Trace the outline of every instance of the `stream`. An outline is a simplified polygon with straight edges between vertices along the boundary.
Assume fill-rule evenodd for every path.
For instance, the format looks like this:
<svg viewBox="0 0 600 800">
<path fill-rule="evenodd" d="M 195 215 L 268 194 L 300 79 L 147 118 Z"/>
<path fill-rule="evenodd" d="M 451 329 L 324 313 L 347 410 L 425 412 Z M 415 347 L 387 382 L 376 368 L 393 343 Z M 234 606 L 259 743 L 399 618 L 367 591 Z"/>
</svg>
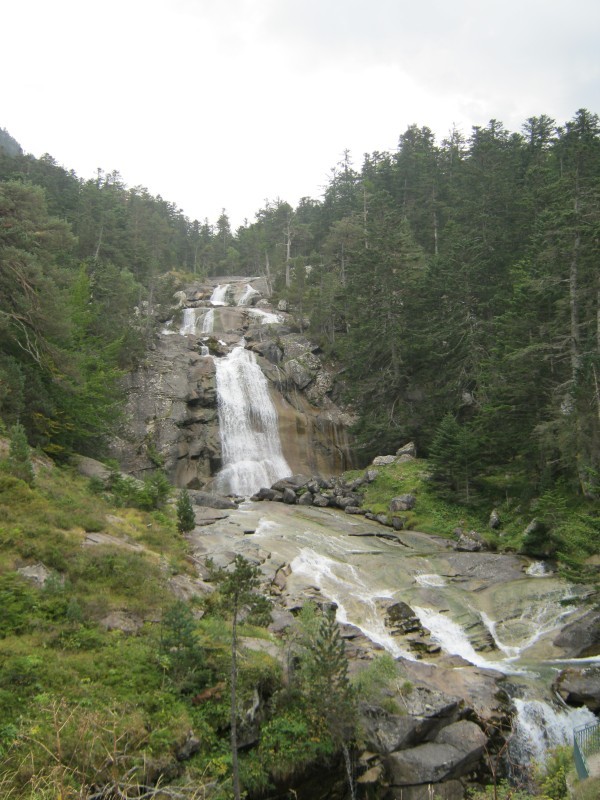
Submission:
<svg viewBox="0 0 600 800">
<path fill-rule="evenodd" d="M 289 571 L 282 600 L 289 607 L 297 607 L 308 597 L 317 596 L 336 604 L 338 621 L 357 627 L 372 642 L 409 666 L 418 659 L 401 637 L 393 636 L 384 623 L 385 608 L 400 600 L 409 605 L 443 654 L 418 661 L 431 663 L 431 670 L 447 670 L 469 683 L 470 676 L 491 670 L 503 677 L 517 714 L 512 756 L 521 762 L 542 759 L 547 748 L 570 741 L 573 726 L 596 719 L 590 711 L 560 706 L 551 689 L 552 679 L 566 665 L 553 641 L 559 629 L 579 614 L 584 587 L 570 585 L 539 563 L 514 554 L 457 552 L 446 539 L 407 530 L 390 539 L 380 535 L 389 531 L 374 522 L 330 508 L 245 501 L 236 511 L 216 512 L 191 535 L 192 546 L 198 557 L 212 556 L 217 564 L 227 565 L 236 551 L 260 565 L 266 579 L 271 579 L 284 564 Z M 276 417 L 267 382 L 255 358 L 240 342 L 225 357 L 215 358 L 220 428 L 224 467 L 214 480 L 220 492 L 247 496 L 291 473 L 282 453 Z M 221 306 L 235 285 L 216 286 L 209 304 Z M 276 316 L 263 309 L 248 309 L 253 316 L 271 324 Z M 180 333 L 191 333 L 197 317 L 186 314 Z M 252 297 L 252 286 L 238 287 L 242 306 Z"/>
</svg>

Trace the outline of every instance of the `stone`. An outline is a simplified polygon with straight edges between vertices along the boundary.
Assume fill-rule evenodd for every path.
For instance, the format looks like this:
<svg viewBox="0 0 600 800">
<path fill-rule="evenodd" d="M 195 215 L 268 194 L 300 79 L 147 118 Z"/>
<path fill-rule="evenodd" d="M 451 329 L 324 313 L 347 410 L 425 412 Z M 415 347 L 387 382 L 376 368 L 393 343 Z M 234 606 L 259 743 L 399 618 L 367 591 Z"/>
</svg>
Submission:
<svg viewBox="0 0 600 800">
<path fill-rule="evenodd" d="M 417 457 L 417 453 L 416 446 L 414 442 L 410 442 L 400 447 L 396 452 L 396 456 L 400 456 L 407 455 L 414 459 Z"/>
<path fill-rule="evenodd" d="M 405 521 L 402 517 L 394 516 L 392 516 L 391 520 L 393 529 L 399 531 L 403 530 Z"/>
<path fill-rule="evenodd" d="M 113 611 L 99 622 L 100 626 L 108 631 L 113 630 L 119 630 L 125 633 L 134 634 L 138 632 L 142 625 L 141 620 L 129 613 L 124 611 Z"/>
<path fill-rule="evenodd" d="M 329 505 L 329 500 L 324 494 L 318 494 L 313 497 L 313 505 L 320 507 L 325 507 Z"/>
<path fill-rule="evenodd" d="M 298 497 L 298 504 L 304 506 L 309 506 L 313 505 L 313 495 L 308 491 Z"/>
<path fill-rule="evenodd" d="M 475 768 L 483 753 L 487 740 L 485 735 L 475 723 L 465 720 L 452 724 L 442 729 L 434 741 L 419 745 L 411 749 L 390 753 L 385 760 L 386 770 L 391 784 L 397 786 L 434 783 L 457 778 L 467 774 Z"/>
<path fill-rule="evenodd" d="M 491 530 L 496 530 L 501 526 L 501 520 L 497 509 L 493 509 L 490 515 L 488 524 Z"/>
<path fill-rule="evenodd" d="M 290 488 L 294 490 L 306 486 L 311 480 L 308 476 L 300 474 L 295 475 L 291 475 L 277 481 L 270 487 L 274 490 L 283 492 L 286 488 Z"/>
<path fill-rule="evenodd" d="M 485 549 L 485 544 L 480 534 L 475 531 L 470 531 L 467 533 L 461 531 L 458 539 L 453 545 L 456 550 L 464 552 L 478 552 Z"/>
<path fill-rule="evenodd" d="M 293 489 L 289 488 L 284 488 L 282 495 L 282 499 L 285 504 L 291 505 L 296 504 L 297 500 L 296 494 Z"/>
<path fill-rule="evenodd" d="M 85 456 L 75 455 L 72 460 L 73 460 L 78 473 L 88 478 L 96 478 L 104 481 L 107 480 L 110 475 L 111 471 L 106 465 L 95 459 Z"/>
<path fill-rule="evenodd" d="M 178 761 L 185 761 L 190 759 L 194 755 L 200 751 L 201 747 L 201 741 L 193 733 L 193 731 L 189 731 L 183 744 L 179 745 L 176 750 L 175 755 Z"/>
<path fill-rule="evenodd" d="M 379 470 L 370 468 L 364 472 L 364 478 L 367 483 L 371 483 L 375 481 L 379 474 Z"/>
<path fill-rule="evenodd" d="M 416 497 L 410 493 L 392 498 L 389 504 L 389 508 L 392 512 L 412 510 L 416 504 Z"/>
<path fill-rule="evenodd" d="M 600 711 L 600 666 L 594 665 L 583 668 L 569 668 L 562 670 L 554 682 L 553 687 L 566 703 L 573 706 L 585 706 L 596 714 Z"/>
<path fill-rule="evenodd" d="M 589 657 L 600 655 L 600 611 L 592 609 L 578 619 L 566 625 L 554 640 L 552 644 L 565 650 L 568 657 L 576 658 Z"/>
<path fill-rule="evenodd" d="M 299 361 L 294 359 L 285 363 L 284 368 L 285 373 L 299 389 L 305 389 L 310 384 L 314 377 L 313 373 L 308 369 Z"/>
<path fill-rule="evenodd" d="M 193 503 L 197 505 L 217 509 L 236 509 L 237 505 L 232 499 L 216 494 L 192 490 L 189 493 Z"/>
<path fill-rule="evenodd" d="M 352 515 L 364 515 L 365 513 L 363 509 L 357 506 L 349 505 L 344 508 L 344 513 Z"/>
<path fill-rule="evenodd" d="M 374 466 L 386 466 L 392 464 L 396 462 L 396 455 L 387 455 L 385 456 L 378 456 L 373 459 L 372 464 Z"/>
<path fill-rule="evenodd" d="M 39 586 L 44 586 L 46 582 L 50 577 L 52 573 L 45 565 L 40 562 L 16 569 L 19 574 L 33 583 Z"/>
</svg>

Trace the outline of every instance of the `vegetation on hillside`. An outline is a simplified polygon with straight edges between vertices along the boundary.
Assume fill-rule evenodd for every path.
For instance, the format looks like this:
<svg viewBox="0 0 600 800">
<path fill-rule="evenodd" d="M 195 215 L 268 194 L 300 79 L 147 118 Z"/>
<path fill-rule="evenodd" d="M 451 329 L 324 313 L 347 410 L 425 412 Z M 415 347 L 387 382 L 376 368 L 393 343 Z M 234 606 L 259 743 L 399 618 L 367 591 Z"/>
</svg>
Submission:
<svg viewBox="0 0 600 800">
<path fill-rule="evenodd" d="M 353 736 L 352 716 L 342 718 L 335 699 L 348 695 L 341 645 L 330 619 L 322 620 L 316 609 L 305 611 L 304 634 L 294 643 L 295 669 L 284 682 L 280 658 L 243 648 L 244 636 L 271 638 L 266 630 L 241 614 L 242 607 L 231 603 L 236 587 L 229 573 L 222 573 L 223 586 L 206 595 L 192 592 L 195 570 L 187 559 L 185 541 L 178 530 L 175 503 L 150 511 L 125 504 L 72 471 L 34 456 L 35 479 L 32 485 L 12 475 L 8 459 L 0 460 L 0 786 L 1 797 L 17 800 L 106 797 L 162 797 L 160 786 L 171 786 L 169 797 L 201 798 L 208 783 L 214 798 L 231 797 L 231 722 L 230 689 L 235 679 L 237 740 L 245 740 L 236 773 L 242 789 L 257 792 L 308 764 L 333 759 L 341 742 Z M 247 719 L 259 693 L 264 734 L 259 741 Z M 232 646 L 242 650 L 234 675 L 231 669 Z M 320 697 L 326 690 L 333 706 L 320 707 Z M 177 585 L 190 588 L 185 602 L 179 597 Z M 235 569 L 256 569 L 240 558 Z"/>
</svg>

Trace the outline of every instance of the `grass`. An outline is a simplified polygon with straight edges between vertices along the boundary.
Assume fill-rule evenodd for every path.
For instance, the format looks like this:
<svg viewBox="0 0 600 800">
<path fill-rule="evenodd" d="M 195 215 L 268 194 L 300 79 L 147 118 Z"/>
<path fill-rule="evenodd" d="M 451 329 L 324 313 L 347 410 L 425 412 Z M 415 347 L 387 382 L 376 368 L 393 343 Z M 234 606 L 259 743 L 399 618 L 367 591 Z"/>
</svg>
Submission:
<svg viewBox="0 0 600 800">
<path fill-rule="evenodd" d="M 481 530 L 486 521 L 481 512 L 446 501 L 437 494 L 430 477 L 427 461 L 421 459 L 377 467 L 378 477 L 365 487 L 363 507 L 377 514 L 383 513 L 391 516 L 389 509 L 390 500 L 397 495 L 411 494 L 415 496 L 417 501 L 413 510 L 398 513 L 405 519 L 405 528 L 443 536 L 451 536 L 456 527 Z M 362 476 L 365 470 L 346 472 L 344 477 L 350 480 Z"/>
<path fill-rule="evenodd" d="M 186 541 L 177 530 L 175 507 L 168 502 L 160 511 L 144 511 L 124 505 L 117 506 L 70 468 L 47 465 L 39 468 L 32 488 L 9 474 L 0 462 L 0 794 L 12 800 L 87 798 L 87 787 L 114 781 L 135 796 L 136 783 L 160 781 L 186 787 L 184 796 L 202 796 L 202 786 L 212 781 L 225 782 L 230 769 L 228 732 L 229 702 L 227 690 L 196 707 L 190 693 L 228 681 L 231 636 L 229 623 L 212 614 L 207 602 L 202 619 L 194 623 L 194 634 L 202 653 L 203 670 L 191 666 L 191 678 L 178 684 L 171 675 L 172 657 L 162 646 L 162 615 L 175 601 L 167 582 L 174 573 L 196 574 L 186 559 Z M 281 684 L 281 668 L 265 653 L 246 650 L 240 660 L 239 697 L 251 707 L 256 685 L 271 693 Z M 112 610 L 136 620 L 140 626 L 136 634 L 106 629 L 102 622 Z M 17 573 L 20 567 L 42 563 L 52 574 L 43 587 Z M 192 729 L 201 740 L 199 752 L 183 763 L 176 753 Z M 263 628 L 242 624 L 240 634 L 257 638 L 269 636 Z M 109 534 L 99 545 L 85 542 L 89 533 Z"/>
</svg>

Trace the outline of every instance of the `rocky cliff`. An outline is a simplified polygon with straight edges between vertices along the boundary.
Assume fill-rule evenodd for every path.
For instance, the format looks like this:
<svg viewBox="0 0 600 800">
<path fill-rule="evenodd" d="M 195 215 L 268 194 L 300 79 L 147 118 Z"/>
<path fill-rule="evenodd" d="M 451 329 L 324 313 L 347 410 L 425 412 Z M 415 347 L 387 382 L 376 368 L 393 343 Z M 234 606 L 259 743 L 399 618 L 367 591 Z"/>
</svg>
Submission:
<svg viewBox="0 0 600 800">
<path fill-rule="evenodd" d="M 248 278 L 222 278 L 220 284 L 200 283 L 187 286 L 175 295 L 172 318 L 166 322 L 143 362 L 126 380 L 127 402 L 125 420 L 119 435 L 112 443 L 111 456 L 117 459 L 123 470 L 138 477 L 158 466 L 163 467 L 174 484 L 196 489 L 208 488 L 222 465 L 221 439 L 219 434 L 215 360 L 226 356 L 231 349 L 241 343 L 255 354 L 258 364 L 268 380 L 270 396 L 276 409 L 283 454 L 292 472 L 326 475 L 336 474 L 351 466 L 348 428 L 352 420 L 336 403 L 334 374 L 326 368 L 318 348 L 303 335 L 292 316 L 284 310 L 272 310 L 264 280 Z"/>
</svg>

